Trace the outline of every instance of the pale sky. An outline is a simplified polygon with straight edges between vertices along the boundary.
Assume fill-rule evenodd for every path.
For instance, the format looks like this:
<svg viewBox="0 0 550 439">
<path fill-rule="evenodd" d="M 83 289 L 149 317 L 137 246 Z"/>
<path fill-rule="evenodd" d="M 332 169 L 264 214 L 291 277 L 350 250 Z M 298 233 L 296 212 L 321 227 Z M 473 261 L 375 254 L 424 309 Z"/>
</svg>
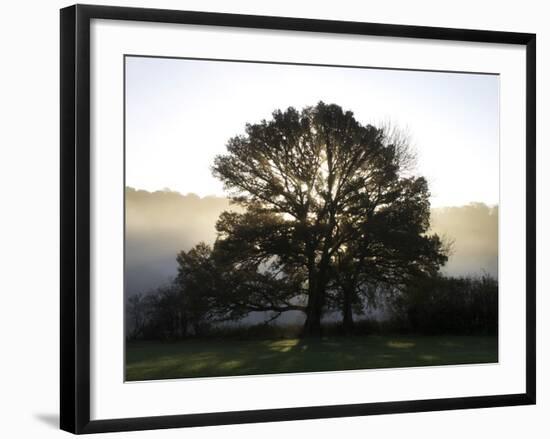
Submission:
<svg viewBox="0 0 550 439">
<path fill-rule="evenodd" d="M 339 104 L 344 110 L 352 110 L 361 124 L 389 122 L 409 132 L 418 157 L 417 174 L 427 178 L 432 196 L 432 207 L 455 206 L 476 202 L 498 205 L 499 191 L 499 76 L 491 75 L 388 70 L 357 68 L 302 66 L 195 60 L 126 57 L 126 186 L 153 191 L 168 188 L 184 194 L 224 196 L 223 185 L 212 176 L 210 168 L 216 155 L 224 153 L 227 139 L 244 133 L 245 124 L 270 118 L 273 110 L 292 106 L 298 109 L 320 102 Z"/>
</svg>

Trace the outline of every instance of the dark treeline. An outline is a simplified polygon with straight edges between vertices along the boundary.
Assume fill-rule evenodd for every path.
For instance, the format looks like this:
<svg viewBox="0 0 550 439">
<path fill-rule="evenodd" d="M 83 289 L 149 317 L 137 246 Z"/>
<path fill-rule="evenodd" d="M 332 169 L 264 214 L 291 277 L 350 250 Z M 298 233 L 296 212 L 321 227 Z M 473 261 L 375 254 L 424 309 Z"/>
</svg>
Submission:
<svg viewBox="0 0 550 439">
<path fill-rule="evenodd" d="M 480 277 L 447 277 L 439 276 L 423 279 L 419 279 L 417 283 L 410 285 L 403 294 L 398 294 L 391 303 L 392 309 L 392 325 L 401 332 L 434 335 L 446 334 L 461 335 L 497 335 L 498 329 L 498 283 L 496 279 L 487 275 Z"/>
<path fill-rule="evenodd" d="M 377 321 L 367 317 L 367 308 L 354 307 L 353 314 L 357 320 L 351 334 L 363 335 L 375 333 L 381 334 L 464 335 L 496 335 L 498 331 L 498 282 L 492 277 L 486 275 L 481 277 L 446 277 L 437 275 L 417 280 L 402 291 L 389 291 L 384 287 L 374 288 L 369 293 L 370 298 L 368 307 L 385 309 L 386 314 L 383 320 Z M 126 313 L 129 340 L 175 340 L 198 337 L 235 335 L 250 338 L 285 334 L 296 335 L 296 328 L 278 328 L 278 323 L 269 318 L 258 324 L 217 325 L 227 321 L 211 312 L 211 303 L 201 300 L 201 294 L 186 294 L 186 290 L 176 281 L 142 295 L 134 295 L 127 300 Z M 327 324 L 326 333 L 342 334 L 344 330 L 342 321 Z M 336 311 L 342 315 L 342 308 L 337 301 L 333 301 L 327 311 Z"/>
</svg>

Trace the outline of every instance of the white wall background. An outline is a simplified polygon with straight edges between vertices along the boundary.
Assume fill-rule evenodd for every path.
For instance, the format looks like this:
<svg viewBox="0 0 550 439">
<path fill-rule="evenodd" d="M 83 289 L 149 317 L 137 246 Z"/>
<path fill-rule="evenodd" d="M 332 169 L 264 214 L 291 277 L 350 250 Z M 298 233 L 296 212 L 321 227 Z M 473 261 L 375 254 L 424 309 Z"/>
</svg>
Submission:
<svg viewBox="0 0 550 439">
<path fill-rule="evenodd" d="M 0 90 L 0 290 L 0 435 L 4 437 L 61 437 L 67 434 L 58 430 L 58 320 L 59 247 L 58 242 L 59 181 L 58 146 L 59 9 L 70 2 L 32 0 L 4 3 L 0 17 L 1 47 Z M 514 438 L 524 436 L 542 439 L 550 434 L 550 381 L 544 371 L 548 370 L 550 326 L 544 317 L 550 310 L 543 294 L 550 281 L 547 267 L 550 263 L 550 253 L 542 249 L 550 247 L 550 233 L 544 231 L 545 210 L 550 214 L 548 204 L 544 205 L 545 191 L 550 194 L 550 177 L 542 175 L 550 163 L 550 155 L 542 150 L 550 132 L 543 122 L 549 120 L 550 89 L 544 78 L 550 76 L 550 15 L 546 2 L 531 0 L 516 2 L 465 0 L 450 3 L 436 0 L 389 0 L 372 2 L 309 0 L 281 0 L 262 3 L 252 0 L 201 0 L 113 1 L 103 0 L 103 4 L 335 19 L 388 23 L 473 28 L 537 33 L 538 57 L 538 302 L 538 406 L 307 421 L 103 435 L 111 437 L 169 438 L 184 435 L 190 438 L 238 437 L 249 438 L 311 437 L 330 438 L 346 436 L 355 437 L 459 438 L 472 437 Z"/>
</svg>

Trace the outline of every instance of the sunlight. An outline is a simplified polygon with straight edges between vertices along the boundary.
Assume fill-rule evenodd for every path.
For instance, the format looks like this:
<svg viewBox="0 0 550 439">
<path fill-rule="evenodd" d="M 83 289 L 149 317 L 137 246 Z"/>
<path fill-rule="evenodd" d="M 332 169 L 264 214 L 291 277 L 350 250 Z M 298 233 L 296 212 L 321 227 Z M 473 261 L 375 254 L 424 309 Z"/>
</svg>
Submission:
<svg viewBox="0 0 550 439">
<path fill-rule="evenodd" d="M 232 360 L 231 361 L 227 361 L 223 363 L 222 363 L 218 366 L 223 369 L 233 369 L 241 366 L 242 365 L 242 361 Z"/>
<path fill-rule="evenodd" d="M 448 347 L 463 347 L 463 343 L 452 342 L 448 341 L 444 341 L 439 343 L 441 346 Z"/>
<path fill-rule="evenodd" d="M 290 339 L 288 340 L 283 340 L 270 343 L 269 347 L 270 347 L 271 350 L 275 350 L 279 352 L 288 352 L 292 349 L 298 344 L 300 340 L 298 339 Z"/>
<path fill-rule="evenodd" d="M 387 343 L 387 346 L 393 348 L 406 349 L 414 347 L 416 344 L 417 343 L 411 342 L 391 341 Z"/>
<path fill-rule="evenodd" d="M 439 356 L 433 355 L 420 355 L 419 358 L 426 361 L 435 361 L 439 359 Z"/>
<path fill-rule="evenodd" d="M 323 178 L 325 181 L 328 177 L 329 173 L 328 163 L 326 159 L 324 159 L 321 163 L 319 168 L 320 174 Z"/>
</svg>

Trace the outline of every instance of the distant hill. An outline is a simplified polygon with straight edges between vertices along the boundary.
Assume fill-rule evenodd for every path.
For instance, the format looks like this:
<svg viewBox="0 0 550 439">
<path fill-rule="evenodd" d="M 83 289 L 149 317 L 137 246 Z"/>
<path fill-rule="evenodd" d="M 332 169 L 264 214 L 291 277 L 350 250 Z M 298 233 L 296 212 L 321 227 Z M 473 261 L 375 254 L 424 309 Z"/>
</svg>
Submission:
<svg viewBox="0 0 550 439">
<path fill-rule="evenodd" d="M 181 250 L 187 250 L 200 241 L 213 243 L 215 239 L 215 224 L 220 213 L 231 208 L 229 199 L 211 196 L 202 198 L 194 194 L 183 195 L 177 192 L 167 190 L 151 192 L 126 187 L 126 228 L 125 245 L 126 255 L 125 278 L 125 296 L 146 291 L 170 280 L 176 273 L 175 255 Z M 496 277 L 498 272 L 498 207 L 489 207 L 481 203 L 473 203 L 469 205 L 432 209 L 432 230 L 453 242 L 453 254 L 442 271 L 447 274 L 460 275 L 488 273 Z"/>
</svg>

